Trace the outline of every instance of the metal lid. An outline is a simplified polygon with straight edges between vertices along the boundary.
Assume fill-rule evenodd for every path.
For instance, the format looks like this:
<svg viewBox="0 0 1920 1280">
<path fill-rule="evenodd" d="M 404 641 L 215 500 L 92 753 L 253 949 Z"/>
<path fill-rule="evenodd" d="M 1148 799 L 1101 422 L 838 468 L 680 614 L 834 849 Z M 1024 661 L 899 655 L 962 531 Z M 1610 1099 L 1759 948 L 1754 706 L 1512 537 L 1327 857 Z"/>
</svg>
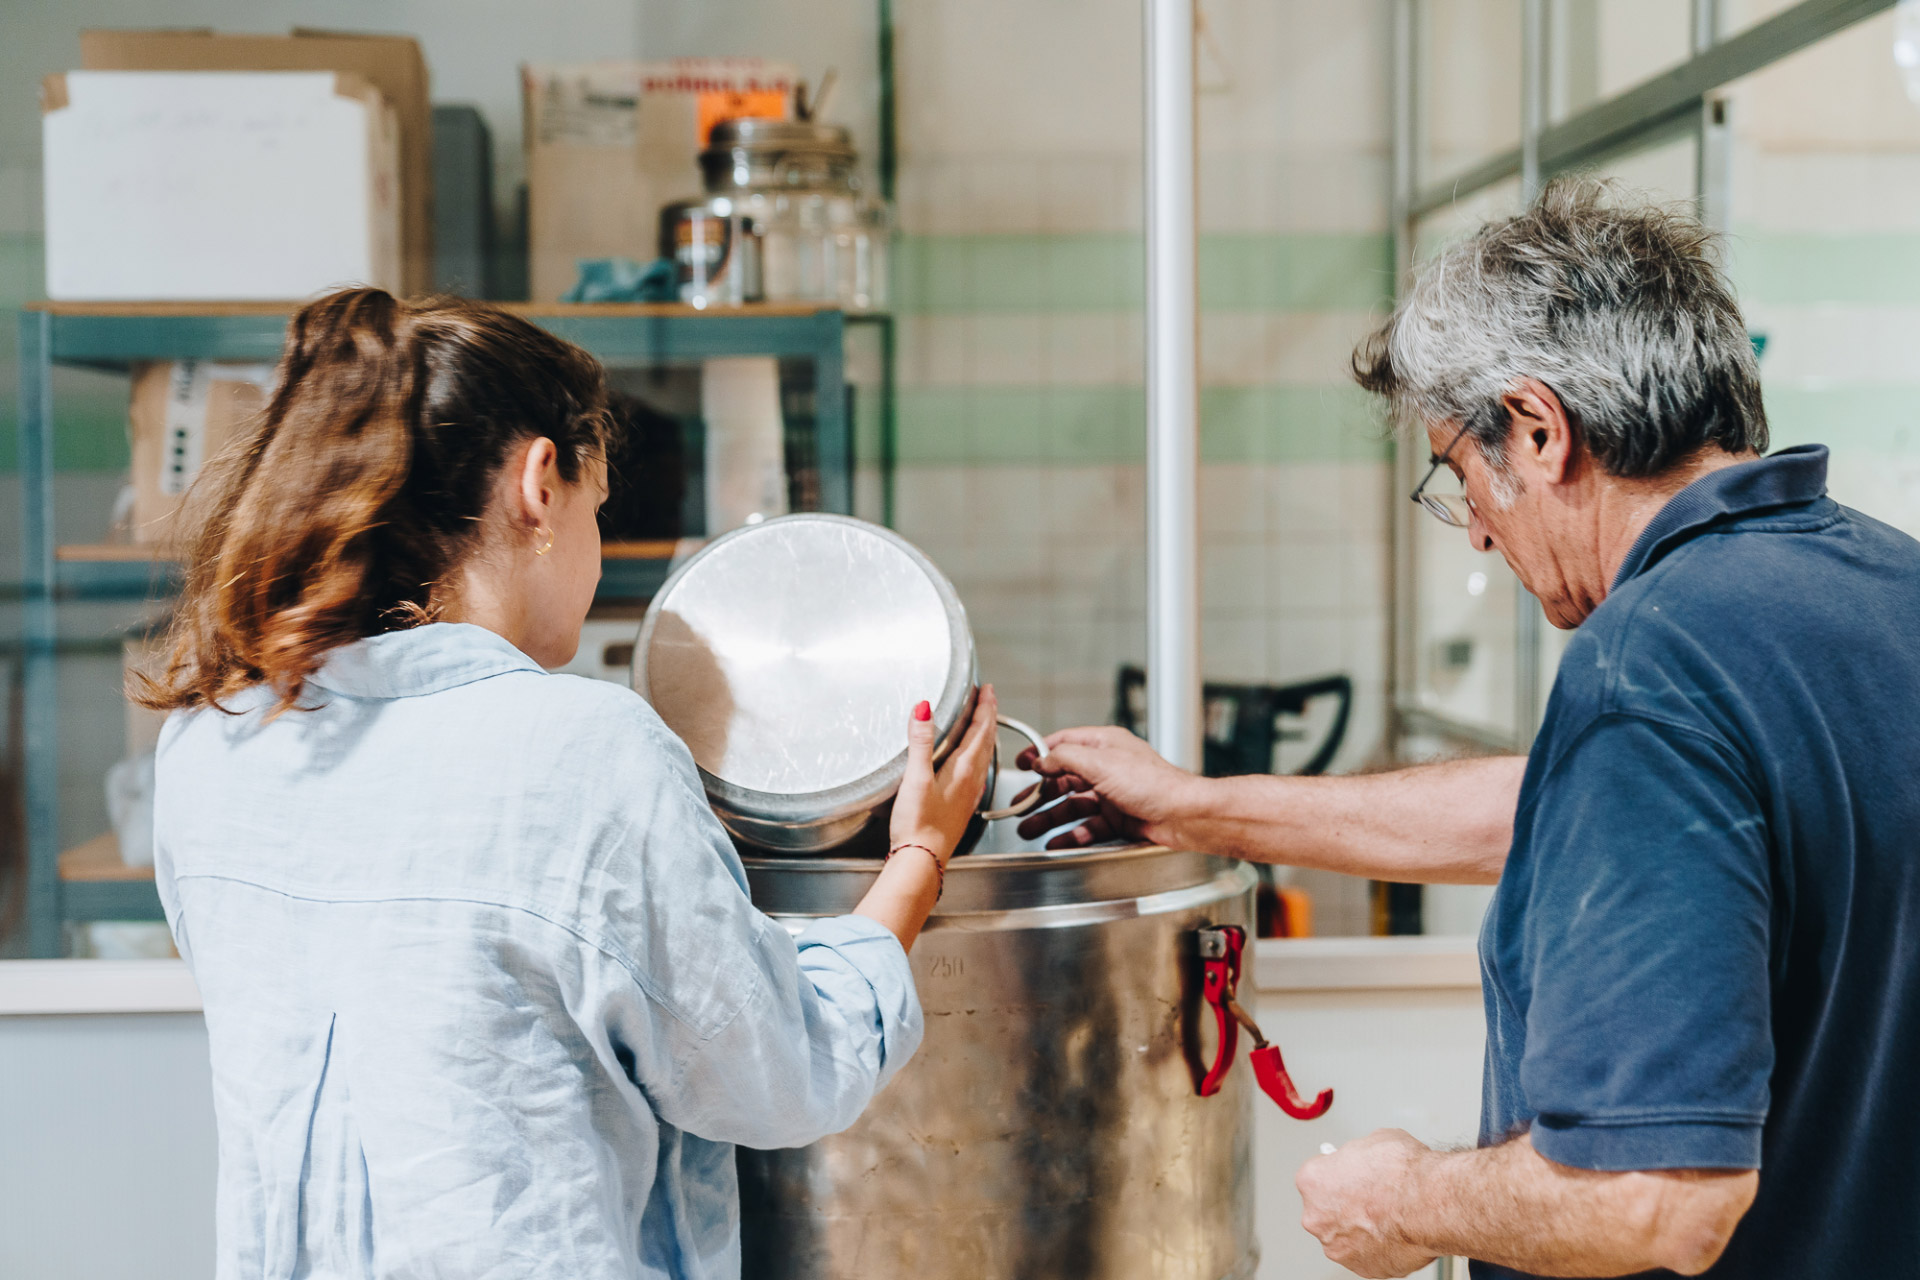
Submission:
<svg viewBox="0 0 1920 1280">
<path fill-rule="evenodd" d="M 716 123 L 710 131 L 707 149 L 709 153 L 739 150 L 782 153 L 807 151 L 838 154 L 850 160 L 855 152 L 848 128 L 809 121 L 741 118 Z"/>
<path fill-rule="evenodd" d="M 943 738 L 959 718 L 974 681 L 972 639 L 957 593 L 925 556 L 885 528 L 841 516 L 802 513 L 747 526 L 714 541 L 679 568 L 652 602 L 637 642 L 633 685 L 689 747 L 717 810 L 766 821 L 803 824 L 870 807 L 892 794 L 904 769 L 906 717 L 916 701 L 929 700 Z"/>
</svg>

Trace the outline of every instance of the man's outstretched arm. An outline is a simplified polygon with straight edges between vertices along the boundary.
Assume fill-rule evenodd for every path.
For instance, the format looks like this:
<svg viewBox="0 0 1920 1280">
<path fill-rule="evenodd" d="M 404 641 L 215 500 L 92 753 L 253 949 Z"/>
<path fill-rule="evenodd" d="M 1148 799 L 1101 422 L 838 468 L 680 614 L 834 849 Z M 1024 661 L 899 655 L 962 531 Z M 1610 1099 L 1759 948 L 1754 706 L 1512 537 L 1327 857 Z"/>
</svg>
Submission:
<svg viewBox="0 0 1920 1280">
<path fill-rule="evenodd" d="M 1501 757 L 1446 762 L 1372 775 L 1306 778 L 1256 775 L 1219 779 L 1202 778 L 1168 764 L 1142 740 L 1122 728 L 1067 729 L 1048 738 L 1049 757 L 1038 761 L 1030 748 L 1019 763 L 1042 773 L 1046 798 L 1067 797 L 1059 805 L 1023 820 L 1020 831 L 1031 838 L 1070 820 L 1080 824 L 1049 842 L 1059 848 L 1117 838 L 1138 838 L 1224 856 L 1336 871 L 1383 880 L 1428 883 L 1492 883 L 1498 880 L 1509 848 L 1525 758 Z"/>
<path fill-rule="evenodd" d="M 1441 1255 L 1464 1256 L 1544 1276 L 1615 1276 L 1660 1268 L 1690 1275 L 1704 1271 L 1719 1258 L 1759 1188 L 1757 1171 L 1680 1169 L 1637 1172 L 1598 1172 L 1559 1164 L 1538 1153 L 1527 1136 L 1499 1146 L 1464 1152 L 1435 1152 L 1403 1132 L 1384 1129 L 1307 1163 L 1296 1177 L 1304 1205 L 1303 1226 L 1321 1241 L 1329 1258 L 1365 1277 L 1402 1277 Z"/>
</svg>

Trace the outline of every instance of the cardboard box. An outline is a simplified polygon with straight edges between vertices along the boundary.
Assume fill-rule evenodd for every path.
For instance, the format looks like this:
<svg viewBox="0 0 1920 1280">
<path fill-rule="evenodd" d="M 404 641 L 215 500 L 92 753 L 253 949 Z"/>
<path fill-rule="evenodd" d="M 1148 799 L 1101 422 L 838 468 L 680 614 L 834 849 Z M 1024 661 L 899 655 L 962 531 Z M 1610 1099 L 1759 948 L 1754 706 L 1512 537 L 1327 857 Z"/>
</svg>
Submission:
<svg viewBox="0 0 1920 1280">
<path fill-rule="evenodd" d="M 531 64 L 523 67 L 523 111 L 529 187 L 529 263 L 532 300 L 554 302 L 575 284 L 579 259 L 619 256 L 645 262 L 657 256 L 661 206 L 702 190 L 698 156 L 712 123 L 731 117 L 787 118 L 797 72 L 791 65 L 759 59 L 685 59 L 656 63 L 611 60 L 569 65 Z"/>
<path fill-rule="evenodd" d="M 180 362 L 143 362 L 133 366 L 129 421 L 132 484 L 134 491 L 132 531 L 135 542 L 148 545 L 178 544 L 191 534 L 176 519 L 188 491 L 205 463 L 250 430 L 264 408 L 273 373 L 272 366 Z"/>
<path fill-rule="evenodd" d="M 292 299 L 350 282 L 401 288 L 396 126 L 393 112 L 377 89 L 356 74 L 327 72 L 79 72 L 47 77 L 42 89 L 47 294 L 56 300 Z"/>
<path fill-rule="evenodd" d="M 398 196 L 400 210 L 401 286 L 407 294 L 423 294 L 432 288 L 434 249 L 430 88 L 428 72 L 417 41 L 405 36 L 362 34 L 295 28 L 289 36 L 216 34 L 209 29 L 153 30 L 94 30 L 81 33 L 82 68 L 89 70 L 150 71 L 328 71 L 353 73 L 378 89 L 396 113 L 399 133 Z"/>
</svg>

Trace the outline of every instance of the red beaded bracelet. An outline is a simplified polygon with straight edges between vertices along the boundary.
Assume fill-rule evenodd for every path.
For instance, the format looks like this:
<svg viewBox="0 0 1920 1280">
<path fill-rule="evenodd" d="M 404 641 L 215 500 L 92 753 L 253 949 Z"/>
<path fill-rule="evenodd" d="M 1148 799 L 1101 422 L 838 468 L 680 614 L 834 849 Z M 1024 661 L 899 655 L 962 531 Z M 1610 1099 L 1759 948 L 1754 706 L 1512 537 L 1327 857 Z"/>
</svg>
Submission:
<svg viewBox="0 0 1920 1280">
<path fill-rule="evenodd" d="M 925 845 L 914 843 L 903 843 L 890 849 L 884 861 L 890 862 L 893 855 L 905 849 L 920 849 L 925 852 L 934 860 L 938 877 L 936 899 L 936 904 L 944 891 L 944 879 L 945 865 L 934 851 Z"/>
</svg>

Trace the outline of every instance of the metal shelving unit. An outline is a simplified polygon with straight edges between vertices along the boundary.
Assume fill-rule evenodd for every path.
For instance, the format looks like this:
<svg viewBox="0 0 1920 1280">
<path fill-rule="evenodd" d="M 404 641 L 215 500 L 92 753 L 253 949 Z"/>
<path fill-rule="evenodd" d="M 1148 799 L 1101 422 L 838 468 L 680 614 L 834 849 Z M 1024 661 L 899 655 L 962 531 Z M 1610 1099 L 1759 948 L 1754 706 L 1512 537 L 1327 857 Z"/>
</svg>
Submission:
<svg viewBox="0 0 1920 1280">
<path fill-rule="evenodd" d="M 65 601 L 162 599 L 177 587 L 179 567 L 147 546 L 56 546 L 54 532 L 52 367 L 62 365 L 124 372 L 137 361 L 180 360 L 268 363 L 278 360 L 293 303 L 37 303 L 18 313 L 20 388 L 19 459 L 24 540 L 22 582 L 23 812 L 27 858 L 26 920 L 30 955 L 43 958 L 61 954 L 65 924 L 100 920 L 159 920 L 163 916 L 151 874 L 112 865 L 93 841 L 61 855 L 58 827 L 58 610 Z M 853 440 L 845 373 L 846 316 L 837 309 L 772 304 L 705 312 L 678 305 L 616 304 L 505 304 L 511 309 L 612 364 L 669 364 L 746 354 L 808 360 L 814 369 L 814 425 L 820 509 L 851 514 L 853 501 Z M 644 599 L 663 583 L 673 548 L 672 542 L 611 544 L 603 561 L 601 595 L 613 599 Z"/>
</svg>

